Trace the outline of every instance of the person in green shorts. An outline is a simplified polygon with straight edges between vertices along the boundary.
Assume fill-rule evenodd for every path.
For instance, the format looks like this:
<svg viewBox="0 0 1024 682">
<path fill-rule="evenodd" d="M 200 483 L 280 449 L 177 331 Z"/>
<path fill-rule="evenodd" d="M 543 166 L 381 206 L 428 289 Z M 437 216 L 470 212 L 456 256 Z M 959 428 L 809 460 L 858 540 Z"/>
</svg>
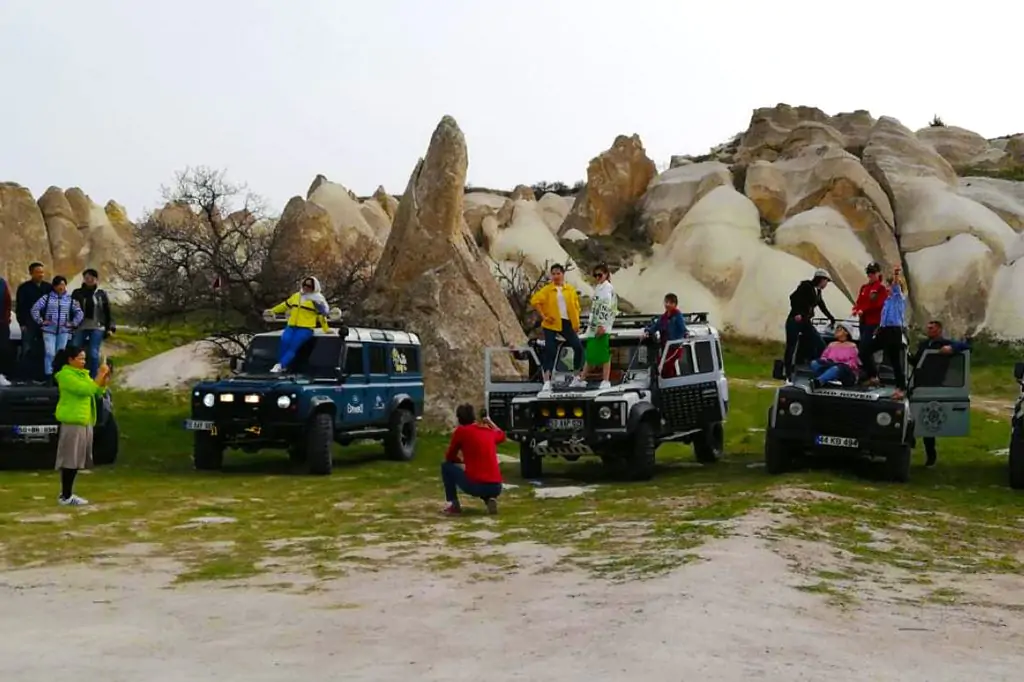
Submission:
<svg viewBox="0 0 1024 682">
<path fill-rule="evenodd" d="M 610 379 L 611 363 L 610 334 L 617 312 L 617 301 L 613 286 L 610 281 L 610 273 L 607 265 L 602 263 L 595 267 L 592 274 L 597 283 L 592 298 L 585 352 L 585 367 L 573 386 L 586 386 L 585 377 L 592 368 L 600 367 L 602 372 L 602 381 L 598 389 L 602 390 L 611 388 Z"/>
</svg>

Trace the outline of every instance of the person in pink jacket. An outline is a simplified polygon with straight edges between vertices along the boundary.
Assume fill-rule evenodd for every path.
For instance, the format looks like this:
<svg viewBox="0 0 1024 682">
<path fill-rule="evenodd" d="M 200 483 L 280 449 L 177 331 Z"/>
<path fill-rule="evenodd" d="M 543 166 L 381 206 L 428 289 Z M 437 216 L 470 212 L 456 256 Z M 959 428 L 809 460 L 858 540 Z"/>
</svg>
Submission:
<svg viewBox="0 0 1024 682">
<path fill-rule="evenodd" d="M 860 369 L 859 349 L 856 343 L 852 340 L 849 330 L 841 323 L 835 325 L 834 334 L 834 339 L 822 353 L 819 359 L 812 361 L 811 366 L 815 376 L 813 383 L 815 387 L 834 382 L 838 382 L 845 386 L 851 385 L 857 381 Z"/>
</svg>

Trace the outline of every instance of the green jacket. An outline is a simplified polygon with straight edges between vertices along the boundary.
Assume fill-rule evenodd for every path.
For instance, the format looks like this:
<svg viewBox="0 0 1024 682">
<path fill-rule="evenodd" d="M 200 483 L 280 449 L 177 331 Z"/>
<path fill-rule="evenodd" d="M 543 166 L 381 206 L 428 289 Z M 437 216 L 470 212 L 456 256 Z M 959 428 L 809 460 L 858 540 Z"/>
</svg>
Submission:
<svg viewBox="0 0 1024 682">
<path fill-rule="evenodd" d="M 97 420 L 97 411 L 95 397 L 104 395 L 106 388 L 95 383 L 86 369 L 79 369 L 70 365 L 66 365 L 56 373 L 55 378 L 59 388 L 59 398 L 55 413 L 57 421 L 62 424 L 86 426 L 94 426 Z"/>
</svg>

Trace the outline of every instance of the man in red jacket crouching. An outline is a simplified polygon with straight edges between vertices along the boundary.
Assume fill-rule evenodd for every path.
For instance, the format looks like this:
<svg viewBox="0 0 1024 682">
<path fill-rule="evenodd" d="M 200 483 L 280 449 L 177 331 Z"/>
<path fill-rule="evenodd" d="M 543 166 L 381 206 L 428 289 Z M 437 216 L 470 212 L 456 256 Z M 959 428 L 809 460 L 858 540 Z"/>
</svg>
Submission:
<svg viewBox="0 0 1024 682">
<path fill-rule="evenodd" d="M 468 495 L 482 499 L 490 514 L 497 514 L 497 498 L 502 492 L 502 483 L 496 447 L 505 440 L 505 433 L 485 416 L 478 422 L 472 405 L 464 404 L 457 408 L 456 415 L 459 425 L 453 433 L 441 470 L 447 504 L 443 511 L 447 514 L 460 514 L 462 509 L 457 495 L 459 488 Z"/>
</svg>

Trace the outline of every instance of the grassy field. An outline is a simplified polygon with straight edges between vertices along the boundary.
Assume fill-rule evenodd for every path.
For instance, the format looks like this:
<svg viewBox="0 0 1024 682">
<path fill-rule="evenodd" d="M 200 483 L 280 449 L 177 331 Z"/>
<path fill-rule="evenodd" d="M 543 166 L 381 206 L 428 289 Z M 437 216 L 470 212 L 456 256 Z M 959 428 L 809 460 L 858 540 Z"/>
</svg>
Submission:
<svg viewBox="0 0 1024 682">
<path fill-rule="evenodd" d="M 376 443 L 338 449 L 334 475 L 318 479 L 293 471 L 283 453 L 229 454 L 224 473 L 195 472 L 191 469 L 189 436 L 179 428 L 188 408 L 182 394 L 119 392 L 115 399 L 122 430 L 122 457 L 117 465 L 79 477 L 79 492 L 95 504 L 72 511 L 55 505 L 58 483 L 55 472 L 0 471 L 0 562 L 15 568 L 81 561 L 120 566 L 167 556 L 180 562 L 182 582 L 299 572 L 325 578 L 388 565 L 416 565 L 443 571 L 458 569 L 486 580 L 521 565 L 524 550 L 542 551 L 554 557 L 548 570 L 581 568 L 602 579 L 632 579 L 657 575 L 699 558 L 702 542 L 733 532 L 736 520 L 755 512 L 773 520 L 764 534 L 768 539 L 823 542 L 844 558 L 837 565 L 804 567 L 818 581 L 810 587 L 841 599 L 845 589 L 863 579 L 883 580 L 886 570 L 916 570 L 922 580 L 941 573 L 1020 573 L 1024 559 L 1024 498 L 1006 487 L 1007 418 L 976 410 L 970 438 L 940 441 L 939 467 L 925 470 L 920 451 L 909 485 L 886 484 L 869 463 L 805 470 L 774 479 L 761 469 L 764 417 L 772 392 L 741 381 L 732 385 L 725 460 L 712 466 L 695 465 L 689 446 L 667 445 L 658 450 L 661 466 L 653 482 L 623 483 L 607 479 L 599 463 L 552 463 L 540 488 L 520 479 L 514 462 L 503 466 L 510 488 L 502 497 L 500 515 L 489 518 L 469 500 L 463 518 L 440 518 L 442 495 L 437 472 L 447 438 L 425 433 L 413 463 L 386 462 Z M 731 377 L 761 379 L 779 349 L 772 344 L 729 342 L 726 361 Z M 124 357 L 139 357 L 163 344 L 147 337 L 123 335 Z M 567 498 L 539 498 L 536 490 L 565 485 L 587 487 L 585 494 Z M 992 389 L 1012 383 L 1009 365 L 992 370 Z M 940 590 L 935 599 L 954 599 Z"/>
</svg>

